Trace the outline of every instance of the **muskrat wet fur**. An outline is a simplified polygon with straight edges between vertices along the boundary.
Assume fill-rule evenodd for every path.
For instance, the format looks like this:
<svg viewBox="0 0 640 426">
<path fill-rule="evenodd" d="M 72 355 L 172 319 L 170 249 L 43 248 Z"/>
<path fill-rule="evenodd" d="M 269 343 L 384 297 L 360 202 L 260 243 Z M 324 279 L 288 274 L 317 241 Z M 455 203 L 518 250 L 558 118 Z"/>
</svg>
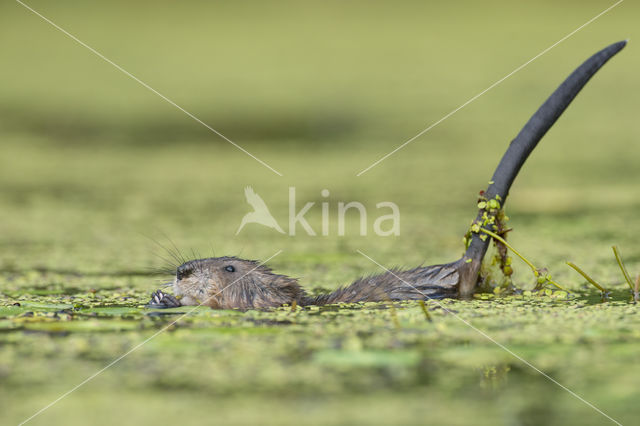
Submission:
<svg viewBox="0 0 640 426">
<path fill-rule="evenodd" d="M 152 296 L 152 306 L 171 307 L 186 305 L 203 305 L 218 309 L 255 309 L 275 307 L 295 303 L 299 305 L 322 305 L 340 303 L 346 303 L 409 300 L 421 300 L 432 297 L 439 298 L 457 295 L 456 285 L 459 279 L 456 268 L 449 265 L 437 265 L 426 267 L 420 267 L 405 271 L 393 270 L 384 274 L 360 278 L 350 285 L 339 289 L 331 293 L 313 297 L 308 295 L 296 279 L 275 273 L 268 267 L 257 261 L 230 257 L 219 257 L 193 260 L 179 266 L 172 285 L 174 297 L 161 291 L 156 291 Z"/>
</svg>

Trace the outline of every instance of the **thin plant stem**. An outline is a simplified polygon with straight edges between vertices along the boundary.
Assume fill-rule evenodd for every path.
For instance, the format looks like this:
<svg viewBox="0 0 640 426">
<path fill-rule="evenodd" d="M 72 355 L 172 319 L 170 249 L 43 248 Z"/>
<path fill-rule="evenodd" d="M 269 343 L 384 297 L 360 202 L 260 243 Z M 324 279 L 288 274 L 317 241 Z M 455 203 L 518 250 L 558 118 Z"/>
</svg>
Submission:
<svg viewBox="0 0 640 426">
<path fill-rule="evenodd" d="M 392 321 L 396 329 L 400 329 L 401 328 L 400 323 L 398 319 L 396 308 L 393 302 L 390 297 L 387 294 L 386 297 L 389 308 Z"/>
<path fill-rule="evenodd" d="M 419 303 L 424 314 L 426 318 L 429 322 L 432 322 L 432 319 L 430 314 L 429 313 L 425 303 L 424 300 L 420 300 Z M 639 278 L 640 280 L 640 275 Z"/>
<path fill-rule="evenodd" d="M 598 289 L 603 293 L 608 293 L 608 291 L 602 286 L 593 279 L 580 268 L 572 262 L 566 261 L 567 265 L 574 269 L 577 272 L 581 275 L 590 283 Z"/>
<path fill-rule="evenodd" d="M 524 261 L 532 270 L 537 277 L 538 271 L 536 267 L 522 255 L 516 250 L 504 239 L 497 234 L 491 231 L 487 230 L 483 228 L 480 228 L 480 231 L 484 232 L 493 238 L 499 241 L 503 244 Z"/>
<path fill-rule="evenodd" d="M 568 294 L 570 292 L 564 288 L 558 284 L 558 283 L 551 279 L 545 276 L 545 280 L 553 285 L 558 289 L 564 291 Z"/>
<path fill-rule="evenodd" d="M 625 267 L 619 252 L 618 248 L 614 245 L 612 248 L 617 261 L 620 268 L 623 274 L 625 279 L 629 286 L 632 292 L 634 291 L 634 285 Z"/>
<path fill-rule="evenodd" d="M 503 244 L 515 254 L 523 260 L 531 269 L 536 277 L 539 277 L 540 275 L 539 269 L 535 267 L 532 263 L 516 250 L 503 238 L 497 234 L 493 232 L 481 227 L 480 230 L 495 239 L 499 241 Z M 549 282 L 557 288 L 568 293 L 568 291 L 547 276 L 544 276 L 545 281 Z"/>
</svg>

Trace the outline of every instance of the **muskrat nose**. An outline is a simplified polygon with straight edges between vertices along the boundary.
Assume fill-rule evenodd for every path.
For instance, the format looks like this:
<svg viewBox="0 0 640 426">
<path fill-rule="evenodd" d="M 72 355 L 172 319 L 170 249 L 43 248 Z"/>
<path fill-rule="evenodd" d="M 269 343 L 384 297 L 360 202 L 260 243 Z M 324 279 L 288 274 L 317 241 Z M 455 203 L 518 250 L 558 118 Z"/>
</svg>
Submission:
<svg viewBox="0 0 640 426">
<path fill-rule="evenodd" d="M 176 276 L 177 280 L 180 280 L 186 277 L 192 273 L 193 269 L 191 264 L 186 263 L 184 264 L 179 266 L 176 271 Z"/>
</svg>

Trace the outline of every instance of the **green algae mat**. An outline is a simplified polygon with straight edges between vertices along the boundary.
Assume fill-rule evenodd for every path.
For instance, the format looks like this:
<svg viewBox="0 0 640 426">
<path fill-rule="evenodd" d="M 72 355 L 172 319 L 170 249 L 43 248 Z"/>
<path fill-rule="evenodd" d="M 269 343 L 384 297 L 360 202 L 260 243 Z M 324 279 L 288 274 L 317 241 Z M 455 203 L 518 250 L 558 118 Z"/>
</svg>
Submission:
<svg viewBox="0 0 640 426">
<path fill-rule="evenodd" d="M 504 2 L 439 4 L 297 3 L 134 5 L 122 2 L 34 2 L 29 4 L 281 172 L 280 177 L 84 49 L 18 4 L 0 5 L 2 15 L 0 104 L 0 423 L 37 425 L 116 424 L 314 424 L 579 425 L 638 424 L 640 417 L 640 314 L 610 247 L 616 244 L 633 281 L 640 273 L 640 142 L 639 56 L 634 45 L 638 5 L 624 2 L 362 176 L 356 174 L 606 8 L 603 2 L 521 4 Z M 526 264 L 513 255 L 515 294 L 488 292 L 469 300 L 361 304 L 240 312 L 188 307 L 160 310 L 145 308 L 151 293 L 173 278 L 176 250 L 185 258 L 231 255 L 264 260 L 277 272 L 293 276 L 312 294 L 326 292 L 382 269 L 360 252 L 388 268 L 444 263 L 458 258 L 464 249 L 463 238 L 477 210 L 477 199 L 509 141 L 535 109 L 575 66 L 602 46 L 631 37 L 629 46 L 594 78 L 537 148 L 517 179 L 506 204 L 511 244 L 564 288 L 533 292 L 537 282 Z M 237 233 L 243 216 L 250 211 L 243 190 L 249 185 L 260 195 L 286 233 L 250 223 Z M 400 214 L 399 235 L 379 235 L 373 226 L 385 201 L 397 204 Z M 305 217 L 315 236 L 298 226 L 290 236 L 291 188 L 296 212 L 313 202 Z M 338 226 L 339 203 L 360 202 L 368 216 L 361 236 L 362 217 L 352 209 Z M 572 261 L 610 292 L 608 300 L 565 262 Z"/>
</svg>

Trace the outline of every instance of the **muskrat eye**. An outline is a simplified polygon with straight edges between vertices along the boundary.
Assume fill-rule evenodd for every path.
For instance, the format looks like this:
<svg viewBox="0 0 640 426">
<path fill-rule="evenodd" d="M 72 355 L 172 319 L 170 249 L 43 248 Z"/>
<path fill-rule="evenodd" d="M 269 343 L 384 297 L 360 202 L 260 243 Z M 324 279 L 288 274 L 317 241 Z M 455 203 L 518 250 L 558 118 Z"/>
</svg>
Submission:
<svg viewBox="0 0 640 426">
<path fill-rule="evenodd" d="M 233 266 L 229 265 L 224 268 L 227 272 L 235 272 L 235 268 Z"/>
</svg>

